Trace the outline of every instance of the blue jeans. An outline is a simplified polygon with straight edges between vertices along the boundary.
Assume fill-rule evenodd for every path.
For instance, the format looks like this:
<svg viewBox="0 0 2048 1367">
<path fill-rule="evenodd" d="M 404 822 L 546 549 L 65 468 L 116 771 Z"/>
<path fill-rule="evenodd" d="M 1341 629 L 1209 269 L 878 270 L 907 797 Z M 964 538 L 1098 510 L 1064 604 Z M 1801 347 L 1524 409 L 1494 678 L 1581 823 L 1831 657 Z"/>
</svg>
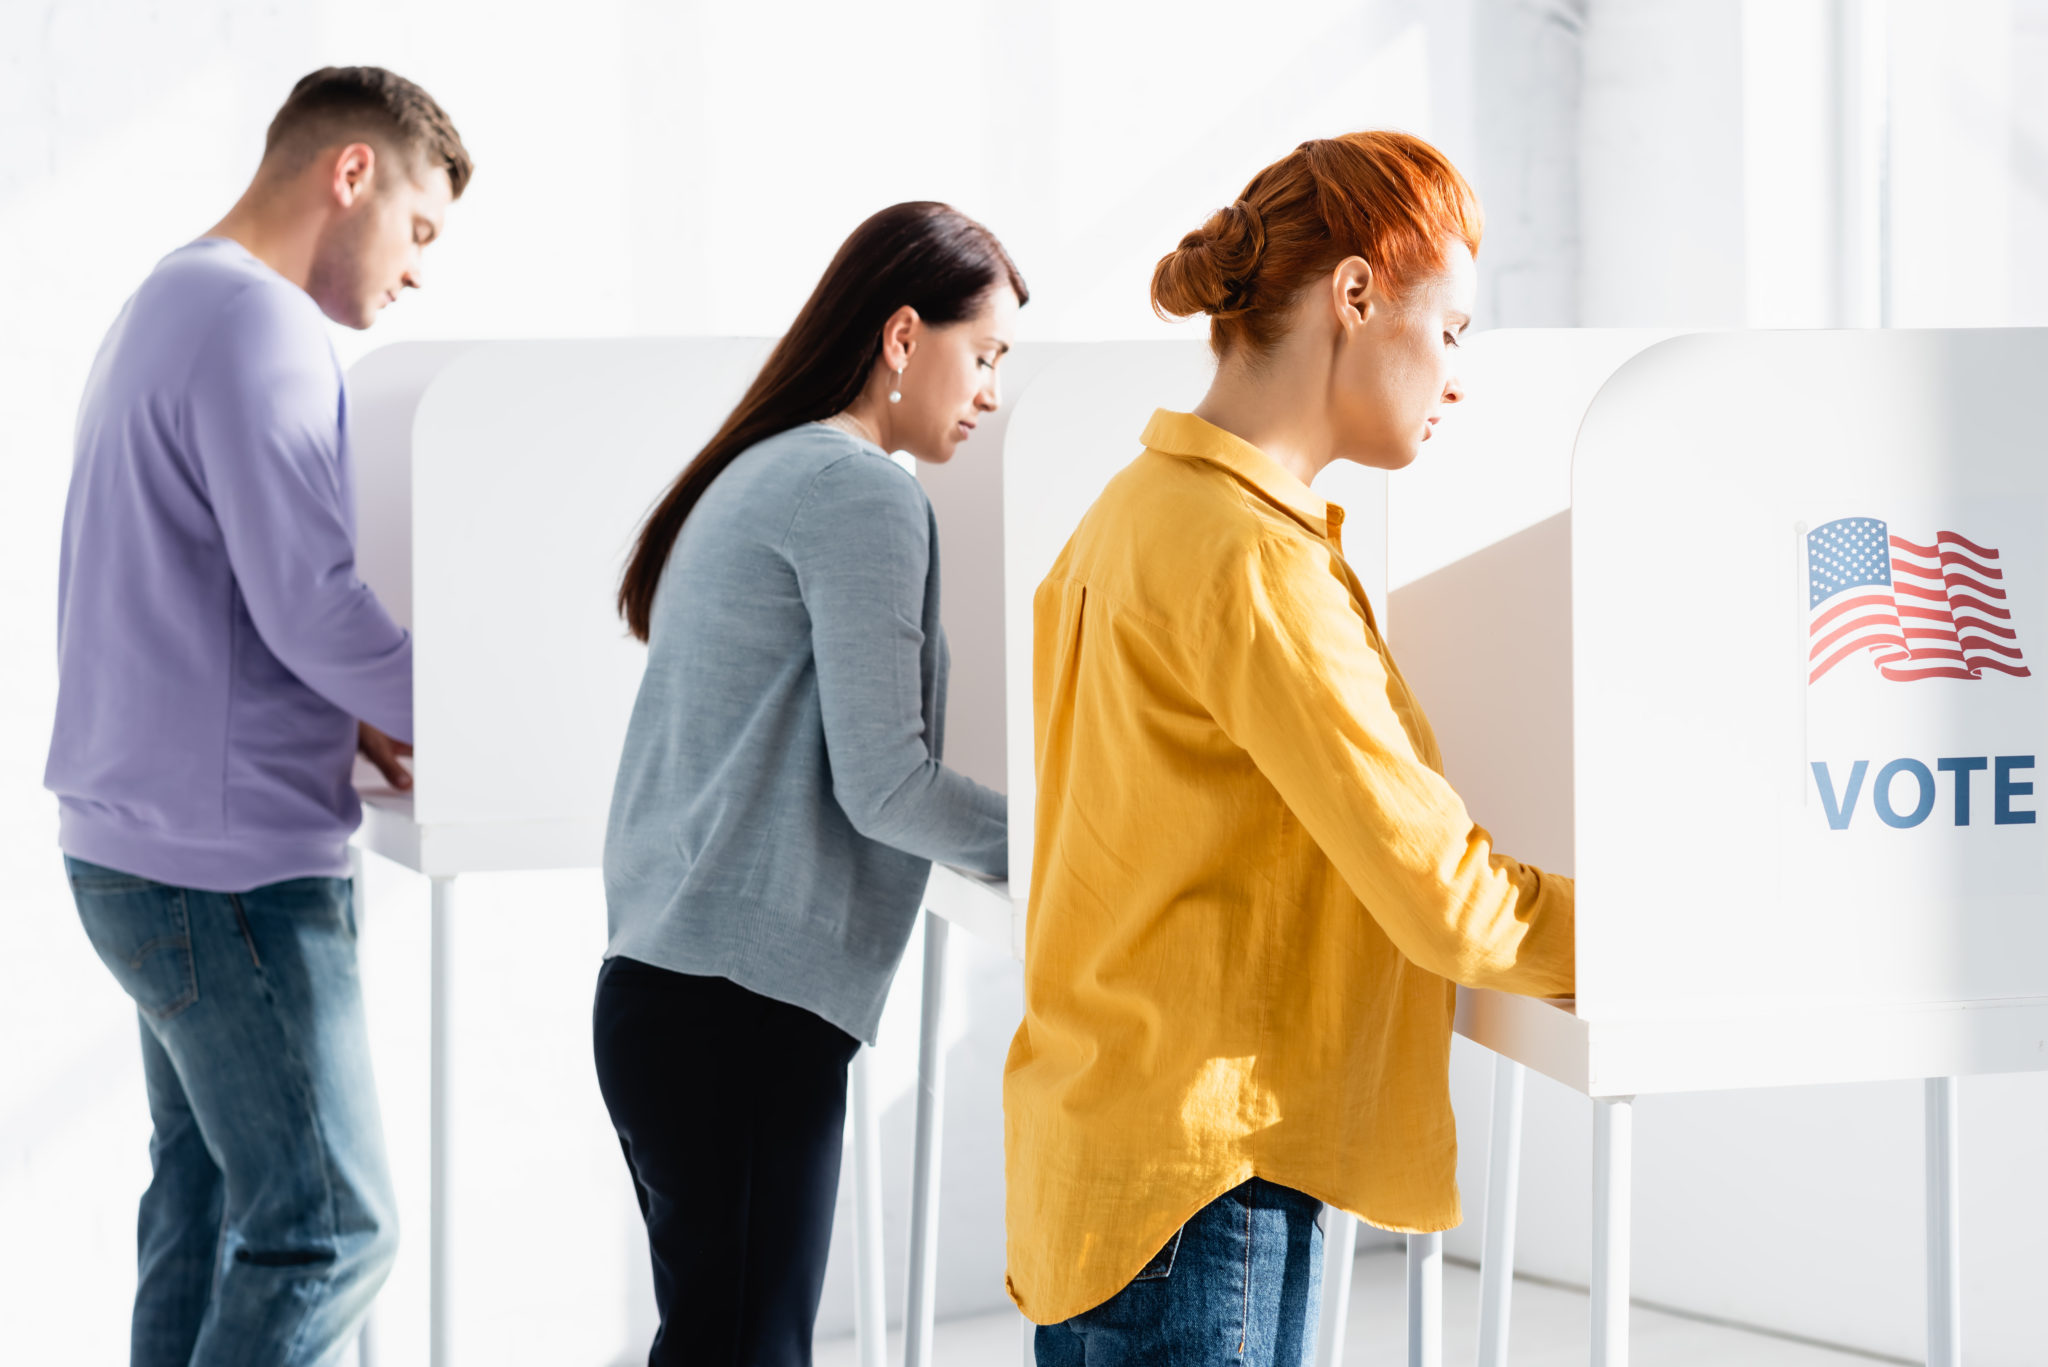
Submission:
<svg viewBox="0 0 2048 1367">
<path fill-rule="evenodd" d="M 138 1283 L 131 1328 L 131 1367 L 308 1367 L 335 1362 L 360 1325 L 396 1254 L 395 1213 L 369 1059 L 358 974 L 352 888 L 346 880 L 308 877 L 233 895 L 177 888 L 70 858 L 65 861 L 81 919 L 94 948 L 139 1010 L 146 1090 L 152 1119 L 152 1179 L 141 1200 L 138 1225 Z"/>
<path fill-rule="evenodd" d="M 1173 1236 L 1137 1277 L 1109 1300 L 1062 1323 L 1037 1328 L 1034 1353 L 1038 1367 L 1217 1367 L 1223 1364 L 1252 1364 L 1256 1367 L 1303 1367 L 1313 1355 L 1320 1302 L 1323 1238 L 1318 1219 L 1322 1203 L 1298 1191 L 1254 1178 L 1204 1207 Z"/>
</svg>

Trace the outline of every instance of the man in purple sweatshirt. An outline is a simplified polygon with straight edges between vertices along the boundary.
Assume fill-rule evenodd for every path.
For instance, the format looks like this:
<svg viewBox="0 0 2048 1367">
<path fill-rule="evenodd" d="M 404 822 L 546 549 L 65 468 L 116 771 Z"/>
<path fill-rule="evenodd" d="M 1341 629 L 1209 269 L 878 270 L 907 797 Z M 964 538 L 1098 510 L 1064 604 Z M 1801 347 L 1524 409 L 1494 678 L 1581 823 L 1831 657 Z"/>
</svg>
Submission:
<svg viewBox="0 0 2048 1367">
<path fill-rule="evenodd" d="M 447 115 L 420 87 L 378 68 L 324 68 L 298 83 L 269 128 L 264 158 L 248 191 L 215 229 L 163 259 L 120 313 L 97 356 L 82 403 L 62 543 L 59 604 L 60 691 L 45 784 L 60 797 L 62 847 L 80 915 L 94 948 L 139 1009 L 154 1175 L 141 1201 L 133 1367 L 293 1367 L 332 1361 L 359 1325 L 394 1258 L 397 1231 L 360 997 L 346 842 L 361 817 L 349 772 L 359 746 L 401 788 L 411 732 L 411 642 L 356 574 L 347 396 L 323 318 L 362 329 L 420 277 L 420 256 L 471 176 L 471 161 Z"/>
</svg>

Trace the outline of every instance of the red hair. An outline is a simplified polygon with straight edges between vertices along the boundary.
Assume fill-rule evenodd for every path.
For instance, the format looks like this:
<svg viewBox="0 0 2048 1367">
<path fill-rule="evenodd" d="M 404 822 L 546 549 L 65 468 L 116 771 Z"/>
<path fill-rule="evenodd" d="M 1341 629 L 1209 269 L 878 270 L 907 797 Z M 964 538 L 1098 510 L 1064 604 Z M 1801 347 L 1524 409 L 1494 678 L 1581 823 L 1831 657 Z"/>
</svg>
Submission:
<svg viewBox="0 0 2048 1367">
<path fill-rule="evenodd" d="M 1361 256 L 1392 290 L 1443 267 L 1446 243 L 1456 239 L 1477 255 L 1483 229 L 1478 197 L 1455 167 L 1433 146 L 1409 134 L 1387 131 L 1366 131 L 1307 141 L 1254 176 L 1235 203 L 1217 211 L 1157 264 L 1152 283 L 1153 307 L 1164 318 L 1210 315 L 1212 347 L 1220 357 L 1242 346 L 1263 354 L 1277 343 L 1285 329 L 1287 308 L 1302 289 L 1350 256 Z"/>
</svg>

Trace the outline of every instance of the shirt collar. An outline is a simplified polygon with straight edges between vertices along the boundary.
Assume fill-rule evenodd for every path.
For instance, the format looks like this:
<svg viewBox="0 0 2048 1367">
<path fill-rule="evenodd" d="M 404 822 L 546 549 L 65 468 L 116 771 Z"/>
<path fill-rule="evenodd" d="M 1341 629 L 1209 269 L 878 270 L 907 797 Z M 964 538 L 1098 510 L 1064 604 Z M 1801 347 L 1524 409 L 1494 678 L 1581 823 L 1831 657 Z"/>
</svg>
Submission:
<svg viewBox="0 0 2048 1367">
<path fill-rule="evenodd" d="M 1329 536 L 1343 521 L 1343 509 L 1322 499 L 1307 485 L 1256 446 L 1194 414 L 1157 409 L 1140 437 L 1145 446 L 1171 455 L 1205 461 L 1222 468 L 1271 503 L 1294 515 L 1319 536 Z"/>
</svg>

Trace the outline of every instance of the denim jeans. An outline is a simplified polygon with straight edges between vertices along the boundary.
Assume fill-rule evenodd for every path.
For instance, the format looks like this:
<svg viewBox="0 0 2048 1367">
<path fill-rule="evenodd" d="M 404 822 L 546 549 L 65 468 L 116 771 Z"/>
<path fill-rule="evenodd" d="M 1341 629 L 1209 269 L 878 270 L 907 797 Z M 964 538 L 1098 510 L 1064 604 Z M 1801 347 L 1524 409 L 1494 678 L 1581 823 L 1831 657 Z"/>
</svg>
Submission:
<svg viewBox="0 0 2048 1367">
<path fill-rule="evenodd" d="M 1322 1203 L 1298 1191 L 1255 1178 L 1211 1202 L 1184 1225 L 1134 1279 L 1109 1300 L 1062 1323 L 1037 1328 L 1034 1353 L 1038 1367 L 1217 1367 L 1223 1364 L 1250 1364 L 1254 1367 L 1303 1367 L 1313 1355 L 1320 1302 L 1323 1237 L 1318 1221 Z"/>
<path fill-rule="evenodd" d="M 152 1178 L 141 1200 L 138 1225 L 138 1282 L 131 1328 L 131 1367 L 312 1367 L 337 1361 L 365 1315 L 396 1254 L 396 1225 L 361 1003 L 352 890 L 347 880 L 307 877 L 232 895 L 178 888 L 69 858 L 65 862 L 82 922 L 94 948 L 138 1008 L 151 1134 Z"/>
</svg>

